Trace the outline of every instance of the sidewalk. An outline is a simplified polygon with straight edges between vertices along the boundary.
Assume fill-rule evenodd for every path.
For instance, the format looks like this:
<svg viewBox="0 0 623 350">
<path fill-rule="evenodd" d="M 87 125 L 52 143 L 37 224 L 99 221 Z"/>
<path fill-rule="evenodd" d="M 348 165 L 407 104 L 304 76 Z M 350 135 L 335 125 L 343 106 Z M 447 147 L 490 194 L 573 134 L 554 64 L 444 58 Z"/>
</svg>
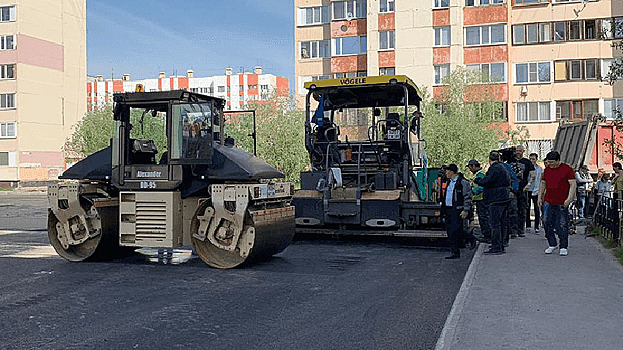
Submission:
<svg viewBox="0 0 623 350">
<path fill-rule="evenodd" d="M 528 234 L 525 238 L 512 239 L 506 254 L 498 256 L 482 255 L 486 245 L 480 245 L 464 281 L 437 345 L 437 349 L 449 350 L 488 349 L 617 349 L 623 349 L 623 267 L 593 239 L 580 234 L 570 236 L 568 256 L 559 256 L 558 251 L 551 255 L 543 254 L 548 245 L 543 232 L 539 235 Z"/>
</svg>

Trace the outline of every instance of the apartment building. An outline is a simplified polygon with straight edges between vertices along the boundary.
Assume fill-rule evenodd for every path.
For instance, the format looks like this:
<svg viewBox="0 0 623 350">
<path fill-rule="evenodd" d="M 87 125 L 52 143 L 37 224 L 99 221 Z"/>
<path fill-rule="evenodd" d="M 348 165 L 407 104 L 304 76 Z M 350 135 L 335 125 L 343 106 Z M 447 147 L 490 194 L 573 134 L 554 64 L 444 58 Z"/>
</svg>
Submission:
<svg viewBox="0 0 623 350">
<path fill-rule="evenodd" d="M 62 148 L 74 124 L 83 117 L 86 110 L 86 94 L 84 90 L 86 79 L 86 0 L 0 0 L 0 186 L 39 184 L 55 179 L 66 167 L 64 154 Z"/>
<path fill-rule="evenodd" d="M 361 0 L 338 1 L 317 0 L 295 0 L 295 66 L 297 105 L 302 108 L 305 93 L 304 82 L 320 79 L 369 75 L 406 74 L 420 86 L 437 97 L 443 88 L 443 79 L 460 65 L 481 72 L 497 99 L 504 102 L 504 115 L 510 128 L 526 127 L 529 134 L 528 149 L 543 154 L 550 150 L 557 127 L 561 120 L 579 121 L 597 113 L 610 117 L 617 106 L 623 107 L 623 92 L 620 83 L 609 85 L 602 81 L 614 57 L 623 56 L 619 42 L 623 36 L 623 31 L 612 31 L 612 23 L 623 23 L 623 1 L 617 0 Z"/>
<path fill-rule="evenodd" d="M 226 110 L 243 110 L 248 102 L 259 101 L 265 101 L 274 95 L 283 97 L 289 95 L 289 82 L 288 78 L 263 73 L 262 67 L 254 67 L 253 73 L 245 72 L 234 73 L 233 68 L 226 68 L 224 75 L 205 77 L 194 77 L 194 70 L 188 70 L 185 76 L 166 76 L 165 72 L 160 72 L 158 78 L 145 79 L 132 81 L 129 74 L 124 74 L 121 79 L 106 79 L 102 76 L 90 77 L 86 84 L 86 98 L 88 111 L 101 108 L 112 103 L 113 94 L 120 92 L 135 92 L 139 84 L 144 92 L 157 91 L 166 91 L 180 89 L 222 98 L 226 100 Z"/>
</svg>

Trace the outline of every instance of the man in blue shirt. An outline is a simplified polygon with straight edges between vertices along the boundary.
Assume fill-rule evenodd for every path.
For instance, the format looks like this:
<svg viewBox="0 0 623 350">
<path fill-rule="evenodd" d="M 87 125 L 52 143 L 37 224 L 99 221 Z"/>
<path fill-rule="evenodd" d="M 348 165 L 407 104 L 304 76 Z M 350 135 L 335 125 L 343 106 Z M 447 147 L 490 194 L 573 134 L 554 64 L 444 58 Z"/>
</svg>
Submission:
<svg viewBox="0 0 623 350">
<path fill-rule="evenodd" d="M 460 258 L 460 251 L 458 245 L 458 240 L 463 237 L 466 237 L 470 249 L 476 248 L 476 240 L 474 236 L 466 230 L 468 216 L 472 209 L 472 197 L 471 184 L 458 172 L 458 168 L 456 164 L 450 164 L 445 169 L 445 175 L 447 179 L 446 191 L 443 195 L 444 200 L 442 208 L 444 213 L 446 230 L 450 247 L 452 254 L 445 259 L 456 259 Z"/>
</svg>

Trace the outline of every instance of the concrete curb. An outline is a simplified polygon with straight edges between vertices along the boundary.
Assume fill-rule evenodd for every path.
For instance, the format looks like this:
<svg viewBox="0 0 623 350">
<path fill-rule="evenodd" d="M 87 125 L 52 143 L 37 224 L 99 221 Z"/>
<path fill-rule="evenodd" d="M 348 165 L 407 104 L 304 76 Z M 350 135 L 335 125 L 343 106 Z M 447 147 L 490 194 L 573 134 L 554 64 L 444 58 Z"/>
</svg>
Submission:
<svg viewBox="0 0 623 350">
<path fill-rule="evenodd" d="M 450 311 L 436 345 L 435 350 L 446 350 L 451 349 L 456 331 L 457 326 L 469 292 L 469 290 L 475 278 L 476 272 L 480 264 L 485 247 L 485 244 L 481 243 L 474 255 L 464 279 Z"/>
<path fill-rule="evenodd" d="M 48 192 L 44 191 L 0 191 L 0 196 L 6 196 L 10 195 L 17 196 L 23 196 L 21 195 L 28 196 L 46 196 Z"/>
</svg>

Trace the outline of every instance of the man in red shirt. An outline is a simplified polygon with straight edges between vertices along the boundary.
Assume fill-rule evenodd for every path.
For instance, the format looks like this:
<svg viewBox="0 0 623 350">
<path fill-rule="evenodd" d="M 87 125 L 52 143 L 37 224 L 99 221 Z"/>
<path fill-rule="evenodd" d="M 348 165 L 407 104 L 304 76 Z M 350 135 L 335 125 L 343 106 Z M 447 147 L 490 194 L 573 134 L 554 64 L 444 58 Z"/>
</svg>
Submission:
<svg viewBox="0 0 623 350">
<path fill-rule="evenodd" d="M 568 207 L 574 198 L 576 190 L 576 181 L 573 169 L 560 161 L 560 154 L 556 151 L 550 151 L 545 158 L 545 163 L 546 167 L 542 177 L 539 193 L 539 206 L 543 208 L 543 215 L 544 227 L 549 246 L 545 251 L 546 254 L 551 254 L 559 247 L 555 236 L 558 235 L 560 246 L 560 256 L 566 256 L 568 252 L 569 216 Z"/>
</svg>

